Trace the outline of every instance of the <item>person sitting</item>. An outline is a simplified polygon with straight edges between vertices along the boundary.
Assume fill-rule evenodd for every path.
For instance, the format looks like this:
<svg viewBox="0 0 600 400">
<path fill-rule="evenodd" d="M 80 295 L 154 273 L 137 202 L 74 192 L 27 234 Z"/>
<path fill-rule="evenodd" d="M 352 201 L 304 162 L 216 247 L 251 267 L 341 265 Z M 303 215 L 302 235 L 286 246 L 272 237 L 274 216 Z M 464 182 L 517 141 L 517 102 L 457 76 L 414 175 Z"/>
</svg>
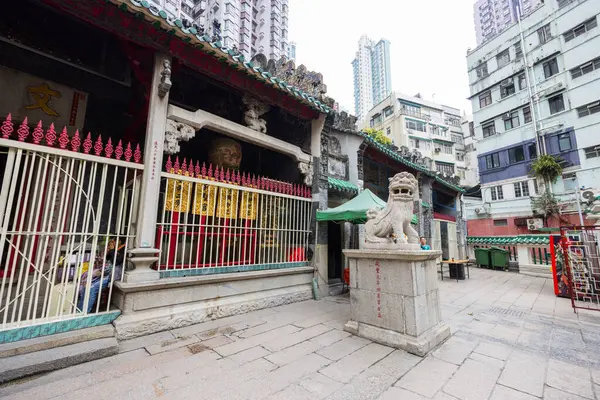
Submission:
<svg viewBox="0 0 600 400">
<path fill-rule="evenodd" d="M 91 271 L 89 270 L 81 275 L 79 292 L 78 305 L 77 307 L 80 312 L 84 311 L 85 294 L 88 278 L 88 274 L 92 272 L 91 284 L 89 293 L 89 297 L 87 305 L 87 313 L 92 312 L 101 290 L 107 290 L 111 281 L 117 281 L 121 280 L 124 257 L 124 252 L 125 244 L 116 247 L 115 240 L 111 240 L 108 245 L 105 257 L 97 256 Z M 113 268 L 114 270 L 114 280 L 113 277 Z"/>
<path fill-rule="evenodd" d="M 420 237 L 420 241 L 421 249 L 424 250 L 431 250 L 430 246 L 428 245 L 425 237 Z"/>
</svg>

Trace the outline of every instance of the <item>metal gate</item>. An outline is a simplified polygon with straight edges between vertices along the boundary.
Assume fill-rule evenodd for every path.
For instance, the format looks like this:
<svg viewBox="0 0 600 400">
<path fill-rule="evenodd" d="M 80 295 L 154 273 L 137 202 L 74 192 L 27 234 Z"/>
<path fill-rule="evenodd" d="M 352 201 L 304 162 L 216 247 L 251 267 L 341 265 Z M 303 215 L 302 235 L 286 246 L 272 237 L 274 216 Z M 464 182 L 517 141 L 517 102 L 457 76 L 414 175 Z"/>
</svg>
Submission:
<svg viewBox="0 0 600 400">
<path fill-rule="evenodd" d="M 2 177 L 0 196 L 0 331 L 9 329 L 109 311 L 113 282 L 122 278 L 128 246 L 132 244 L 131 215 L 137 195 L 136 178 L 142 169 L 140 147 L 133 150 L 130 144 L 123 145 L 120 141 L 114 146 L 110 138 L 105 144 L 100 136 L 92 140 L 90 133 L 84 138 L 77 132 L 68 133 L 66 128 L 58 135 L 52 124 L 45 130 L 41 121 L 31 130 L 26 118 L 16 130 L 10 115 L 3 121 L 0 131 L 0 170 Z"/>
<path fill-rule="evenodd" d="M 569 289 L 569 293 L 572 303 L 574 309 L 587 309 L 600 311 L 600 226 L 588 226 L 582 227 L 576 226 L 561 228 L 561 243 L 563 252 L 564 264 L 567 274 Z"/>
</svg>

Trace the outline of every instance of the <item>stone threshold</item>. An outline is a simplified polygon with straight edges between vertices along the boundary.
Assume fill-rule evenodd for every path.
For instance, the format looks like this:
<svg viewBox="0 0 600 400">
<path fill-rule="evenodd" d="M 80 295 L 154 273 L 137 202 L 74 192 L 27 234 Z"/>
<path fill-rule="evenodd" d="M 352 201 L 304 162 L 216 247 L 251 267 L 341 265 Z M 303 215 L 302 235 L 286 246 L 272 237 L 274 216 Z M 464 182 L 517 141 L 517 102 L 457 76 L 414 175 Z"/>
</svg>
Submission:
<svg viewBox="0 0 600 400">
<path fill-rule="evenodd" d="M 172 278 L 162 278 L 156 281 L 128 283 L 124 282 L 116 282 L 115 287 L 123 293 L 132 293 L 183 287 L 190 286 L 195 286 L 219 283 L 248 280 L 309 273 L 314 271 L 314 267 L 296 267 L 294 268 L 284 268 L 268 270 L 215 274 L 213 275 L 202 275 Z"/>
</svg>

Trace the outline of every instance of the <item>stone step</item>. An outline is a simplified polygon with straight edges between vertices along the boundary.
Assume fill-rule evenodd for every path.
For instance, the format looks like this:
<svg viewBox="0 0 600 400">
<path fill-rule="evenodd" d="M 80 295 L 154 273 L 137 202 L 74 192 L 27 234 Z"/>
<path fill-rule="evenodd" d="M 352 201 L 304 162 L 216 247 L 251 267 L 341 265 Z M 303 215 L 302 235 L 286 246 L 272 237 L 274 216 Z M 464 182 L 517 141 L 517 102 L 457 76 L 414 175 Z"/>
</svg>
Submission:
<svg viewBox="0 0 600 400">
<path fill-rule="evenodd" d="M 550 268 L 546 266 L 520 265 L 519 268 L 519 273 L 525 275 L 545 278 L 552 279 L 552 272 Z"/>
<path fill-rule="evenodd" d="M 78 330 L 62 333 L 8 343 L 0 345 L 0 358 L 10 357 L 49 349 L 98 339 L 109 338 L 115 336 L 114 326 L 111 324 L 106 325 Z"/>
<path fill-rule="evenodd" d="M 45 372 L 51 371 L 114 355 L 118 353 L 118 344 L 116 338 L 111 337 L 93 340 L 42 350 L 0 359 L 0 383 L 3 383 Z"/>
</svg>

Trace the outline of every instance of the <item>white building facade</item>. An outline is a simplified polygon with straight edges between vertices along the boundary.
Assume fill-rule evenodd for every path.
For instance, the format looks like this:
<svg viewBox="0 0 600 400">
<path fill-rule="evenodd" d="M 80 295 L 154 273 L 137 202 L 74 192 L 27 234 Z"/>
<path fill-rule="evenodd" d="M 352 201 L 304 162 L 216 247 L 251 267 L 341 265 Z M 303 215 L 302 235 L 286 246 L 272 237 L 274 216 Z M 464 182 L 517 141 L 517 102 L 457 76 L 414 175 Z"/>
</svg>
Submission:
<svg viewBox="0 0 600 400">
<path fill-rule="evenodd" d="M 358 49 L 355 58 L 352 62 L 354 79 L 353 78 L 354 90 L 355 113 L 359 121 L 363 120 L 374 105 L 377 104 L 387 97 L 391 91 L 390 42 L 385 39 L 375 42 L 364 35 L 360 38 Z"/>
<path fill-rule="evenodd" d="M 367 113 L 366 118 L 362 125 L 363 128 L 372 128 L 383 131 L 393 142 L 397 147 L 406 146 L 411 149 L 416 149 L 425 157 L 431 160 L 431 169 L 450 175 L 458 175 L 461 179 L 461 186 L 466 184 L 467 172 L 465 161 L 466 154 L 463 127 L 463 118 L 459 109 L 435 103 L 424 99 L 420 97 L 404 95 L 397 92 L 393 92 Z"/>
<path fill-rule="evenodd" d="M 148 0 L 158 7 L 165 10 L 171 17 L 182 19 L 184 26 L 189 24 L 211 36 L 219 36 L 225 46 L 231 48 L 236 47 L 247 60 L 260 53 L 271 59 L 289 58 L 291 52 L 288 37 L 289 15 L 289 0 Z"/>
<path fill-rule="evenodd" d="M 519 14 L 526 15 L 543 3 L 543 0 L 477 0 L 474 5 L 474 19 L 477 43 L 479 45 L 491 39 L 509 27 L 516 22 Z"/>
<path fill-rule="evenodd" d="M 532 233 L 528 220 L 536 218 L 531 202 L 531 198 L 543 192 L 542 183 L 530 177 L 530 166 L 540 153 L 557 156 L 563 167 L 563 174 L 551 188 L 552 193 L 558 197 L 562 215 L 557 220 L 547 221 L 547 227 L 581 223 L 576 200 L 582 187 L 593 190 L 600 186 L 600 78 L 600 29 L 598 25 L 600 2 L 592 0 L 547 0 L 542 6 L 496 37 L 468 54 L 467 59 L 481 187 L 483 204 L 474 204 L 469 225 L 469 236 L 512 235 Z"/>
</svg>

